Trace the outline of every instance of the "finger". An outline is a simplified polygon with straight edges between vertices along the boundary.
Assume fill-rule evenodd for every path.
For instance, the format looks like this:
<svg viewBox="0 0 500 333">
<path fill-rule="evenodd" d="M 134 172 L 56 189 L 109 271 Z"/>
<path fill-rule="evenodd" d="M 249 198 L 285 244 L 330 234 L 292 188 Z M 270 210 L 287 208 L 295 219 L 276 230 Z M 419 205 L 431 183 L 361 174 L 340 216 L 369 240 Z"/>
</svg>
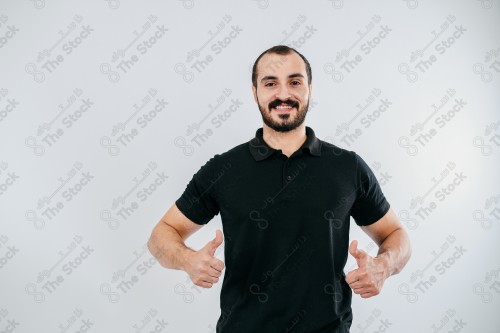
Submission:
<svg viewBox="0 0 500 333">
<path fill-rule="evenodd" d="M 219 278 L 211 276 L 209 276 L 205 278 L 205 282 L 212 283 L 210 284 L 214 284 L 218 282 L 219 282 Z"/>
<path fill-rule="evenodd" d="M 215 256 L 214 255 L 218 247 L 222 244 L 223 240 L 223 236 L 221 231 L 219 230 L 220 229 L 216 230 L 216 237 L 210 243 L 209 248 L 209 252 L 211 256 Z"/>
<path fill-rule="evenodd" d="M 355 269 L 347 274 L 345 278 L 346 281 L 349 285 L 359 280 L 359 269 Z"/>
<path fill-rule="evenodd" d="M 354 284 L 352 288 L 352 291 L 357 294 L 362 295 L 368 296 L 368 295 L 372 296 L 375 295 L 374 291 L 372 287 L 366 284 L 364 284 L 360 282 L 361 283 Z"/>
<path fill-rule="evenodd" d="M 349 285 L 350 288 L 354 290 L 356 289 L 357 290 L 363 288 L 367 287 L 366 286 L 366 284 L 361 281 L 355 281 L 350 284 Z"/>
<path fill-rule="evenodd" d="M 376 295 L 371 292 L 364 292 L 359 295 L 363 298 L 369 298 Z"/>
<path fill-rule="evenodd" d="M 356 259 L 358 259 L 358 252 L 357 245 L 358 247 L 358 242 L 357 240 L 353 240 L 350 245 L 349 248 L 349 253 Z"/>
<path fill-rule="evenodd" d="M 205 266 L 202 270 L 200 270 L 198 281 L 204 281 L 212 283 L 214 283 L 218 282 L 218 278 L 220 277 L 222 273 L 214 268 L 209 266 Z"/>
<path fill-rule="evenodd" d="M 208 253 L 213 257 L 218 246 L 222 243 L 223 237 L 222 238 L 222 233 L 220 230 L 216 230 L 216 234 L 215 238 L 208 242 L 200 251 L 202 251 Z"/>
<path fill-rule="evenodd" d="M 358 242 L 357 240 L 353 240 L 350 245 L 349 248 L 349 252 L 356 260 L 359 268 L 365 266 L 366 262 L 368 258 L 368 254 L 363 250 L 358 249 Z"/>
<path fill-rule="evenodd" d="M 195 283 L 198 287 L 199 286 L 205 288 L 210 288 L 214 285 L 213 284 L 208 282 L 202 281 L 201 282 Z"/>
<path fill-rule="evenodd" d="M 357 289 L 352 289 L 352 290 L 355 294 L 359 294 L 360 295 L 366 293 L 366 291 L 362 288 L 355 288 Z"/>
<path fill-rule="evenodd" d="M 352 290 L 354 292 L 357 294 L 360 294 L 365 293 L 369 291 L 369 288 L 367 288 L 366 284 L 365 284 L 361 281 L 357 281 L 349 285 L 349 286 Z"/>
<path fill-rule="evenodd" d="M 225 265 L 223 264 L 225 263 L 220 260 L 215 258 L 214 257 L 212 261 L 210 261 L 210 266 L 215 269 L 219 271 L 220 272 L 224 269 Z"/>
<path fill-rule="evenodd" d="M 220 277 L 222 273 L 219 271 L 211 267 L 210 267 L 207 273 L 209 273 L 207 274 L 213 277 Z"/>
</svg>

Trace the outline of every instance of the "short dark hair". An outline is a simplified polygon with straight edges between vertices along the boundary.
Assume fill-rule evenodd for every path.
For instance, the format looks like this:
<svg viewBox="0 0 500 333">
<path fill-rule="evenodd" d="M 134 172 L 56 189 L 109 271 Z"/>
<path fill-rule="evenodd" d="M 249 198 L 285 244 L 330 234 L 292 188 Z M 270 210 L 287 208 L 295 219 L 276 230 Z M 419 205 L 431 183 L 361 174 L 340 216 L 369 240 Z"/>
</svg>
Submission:
<svg viewBox="0 0 500 333">
<path fill-rule="evenodd" d="M 310 64 L 306 58 L 303 55 L 293 48 L 289 47 L 285 45 L 278 45 L 272 47 L 265 51 L 261 53 L 254 63 L 252 71 L 252 82 L 254 87 L 257 87 L 257 67 L 258 63 L 262 57 L 266 54 L 271 53 L 282 55 L 287 55 L 294 52 L 300 56 L 304 62 L 306 67 L 306 71 L 308 78 L 308 84 L 311 84 L 312 80 L 312 73 Z"/>
</svg>

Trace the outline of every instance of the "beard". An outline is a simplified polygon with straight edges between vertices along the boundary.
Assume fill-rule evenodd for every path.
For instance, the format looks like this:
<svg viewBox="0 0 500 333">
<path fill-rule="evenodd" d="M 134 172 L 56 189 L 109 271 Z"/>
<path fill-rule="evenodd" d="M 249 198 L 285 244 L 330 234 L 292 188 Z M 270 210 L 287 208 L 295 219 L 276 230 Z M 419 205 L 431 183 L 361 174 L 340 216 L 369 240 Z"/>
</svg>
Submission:
<svg viewBox="0 0 500 333">
<path fill-rule="evenodd" d="M 308 111 L 309 101 L 301 108 L 298 102 L 288 99 L 283 101 L 279 99 L 277 99 L 271 102 L 266 109 L 261 105 L 257 97 L 257 103 L 262 116 L 263 122 L 269 127 L 278 132 L 287 132 L 295 129 L 301 125 L 305 120 L 306 115 Z M 295 107 L 297 111 L 295 117 L 290 113 L 279 114 L 280 121 L 274 120 L 271 114 L 273 108 L 282 104 L 288 105 L 292 107 Z"/>
</svg>

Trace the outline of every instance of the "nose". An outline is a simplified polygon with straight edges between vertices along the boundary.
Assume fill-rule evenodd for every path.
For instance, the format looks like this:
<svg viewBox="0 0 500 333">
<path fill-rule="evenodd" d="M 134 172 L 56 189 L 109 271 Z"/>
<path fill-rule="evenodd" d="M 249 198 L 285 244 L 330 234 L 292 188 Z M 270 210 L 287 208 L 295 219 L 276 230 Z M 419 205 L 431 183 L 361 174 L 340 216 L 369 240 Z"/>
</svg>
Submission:
<svg viewBox="0 0 500 333">
<path fill-rule="evenodd" d="M 289 87 L 286 85 L 280 85 L 280 86 L 277 92 L 276 93 L 276 99 L 285 100 L 290 98 L 291 96 L 291 95 L 289 91 Z"/>
</svg>

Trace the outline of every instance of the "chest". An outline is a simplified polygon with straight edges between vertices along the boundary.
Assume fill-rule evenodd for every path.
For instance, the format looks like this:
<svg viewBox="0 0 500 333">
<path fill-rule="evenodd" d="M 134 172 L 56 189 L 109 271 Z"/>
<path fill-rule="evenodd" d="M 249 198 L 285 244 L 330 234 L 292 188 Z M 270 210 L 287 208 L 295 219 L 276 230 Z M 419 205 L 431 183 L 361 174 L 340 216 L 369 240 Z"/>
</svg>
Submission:
<svg viewBox="0 0 500 333">
<path fill-rule="evenodd" d="M 232 170 L 223 180 L 215 193 L 216 199 L 219 204 L 222 220 L 225 227 L 238 228 L 256 228 L 265 229 L 272 225 L 278 227 L 289 227 L 292 220 L 298 223 L 305 221 L 312 223 L 323 221 L 340 223 L 349 218 L 349 213 L 357 195 L 355 181 L 348 171 L 334 167 L 328 168 L 314 160 L 298 162 L 258 164 L 242 173 Z"/>
</svg>

